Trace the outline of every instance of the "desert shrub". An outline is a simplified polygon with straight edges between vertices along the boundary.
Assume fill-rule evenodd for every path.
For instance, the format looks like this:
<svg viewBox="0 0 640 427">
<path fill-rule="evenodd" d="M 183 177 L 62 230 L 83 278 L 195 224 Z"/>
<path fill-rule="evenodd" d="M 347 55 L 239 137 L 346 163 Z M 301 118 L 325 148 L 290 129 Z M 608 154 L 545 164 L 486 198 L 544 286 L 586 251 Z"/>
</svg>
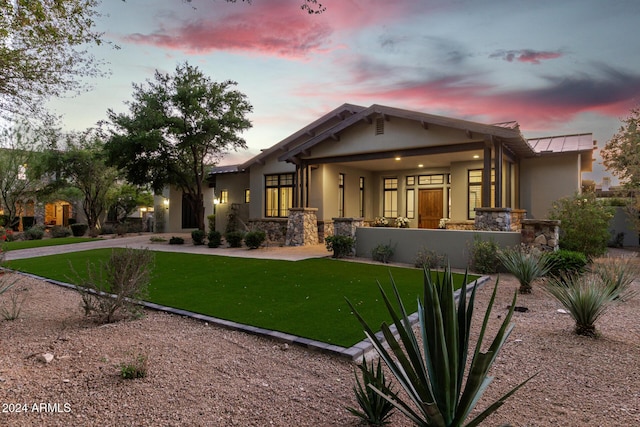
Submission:
<svg viewBox="0 0 640 427">
<path fill-rule="evenodd" d="M 375 367 L 372 361 L 369 365 L 363 355 L 362 363 L 356 368 L 360 371 L 362 378 L 362 382 L 358 379 L 357 370 L 354 372 L 355 376 L 356 384 L 353 388 L 360 410 L 352 407 L 347 407 L 347 410 L 366 423 L 370 425 L 380 426 L 389 424 L 389 418 L 392 414 L 394 406 L 369 386 L 370 384 L 388 395 L 394 393 L 391 388 L 391 383 L 386 380 L 380 360 L 378 360 Z"/>
<path fill-rule="evenodd" d="M 6 320 L 15 320 L 19 318 L 22 308 L 22 306 L 26 298 L 25 296 L 22 297 L 13 289 L 7 301 L 5 299 L 0 307 L 0 315 Z M 13 276 L 7 275 L 4 271 L 0 270 L 0 297 L 4 299 L 3 295 L 12 289 L 17 281 L 17 279 L 8 279 Z M 4 260 L 4 253 L 0 247 L 0 267 Z M 5 307 L 5 302 L 8 304 Z"/>
<path fill-rule="evenodd" d="M 597 200 L 594 193 L 584 193 L 561 199 L 554 202 L 549 215 L 551 219 L 560 220 L 560 248 L 584 253 L 589 258 L 600 256 L 606 252 L 607 244 L 610 238 L 609 229 L 610 220 L 613 216 L 613 209 Z"/>
<path fill-rule="evenodd" d="M 388 263 L 392 257 L 395 251 L 395 246 L 391 246 L 391 244 L 379 244 L 371 250 L 372 260 L 384 263 Z"/>
<path fill-rule="evenodd" d="M 333 251 L 333 258 L 341 258 L 351 256 L 353 252 L 355 241 L 352 237 L 348 236 L 338 235 L 333 235 L 325 238 L 325 245 L 328 251 Z"/>
<path fill-rule="evenodd" d="M 418 251 L 414 260 L 414 266 L 417 268 L 422 268 L 437 269 L 444 266 L 445 260 L 444 255 L 438 255 L 436 251 L 430 250 L 426 248 L 422 248 L 422 249 Z"/>
<path fill-rule="evenodd" d="M 184 239 L 180 237 L 174 236 L 172 236 L 169 240 L 169 244 L 172 245 L 180 245 L 184 244 Z"/>
<path fill-rule="evenodd" d="M 222 240 L 222 236 L 220 232 L 213 230 L 208 232 L 208 247 L 213 248 L 217 248 L 221 246 Z"/>
<path fill-rule="evenodd" d="M 266 239 L 266 233 L 261 230 L 256 230 L 247 233 L 244 237 L 244 241 L 246 246 L 251 249 L 257 249 L 263 244 Z"/>
<path fill-rule="evenodd" d="M 587 257 L 583 253 L 579 252 L 560 249 L 557 251 L 551 252 L 547 255 L 551 262 L 552 266 L 548 273 L 549 275 L 558 276 L 562 274 L 569 275 L 575 274 L 579 275 L 583 273 L 588 263 Z"/>
<path fill-rule="evenodd" d="M 116 234 L 116 229 L 113 224 L 105 224 L 98 230 L 97 230 L 99 234 L 106 235 Z M 89 232 L 90 237 L 95 237 L 91 234 L 95 232 L 90 229 Z"/>
<path fill-rule="evenodd" d="M 633 282 L 640 272 L 635 257 L 626 256 L 628 257 L 607 257 L 595 259 L 591 265 L 590 270 L 602 283 L 606 288 L 610 287 L 617 297 L 622 300 L 626 300 L 632 297 L 635 293 L 631 286 Z"/>
<path fill-rule="evenodd" d="M 202 230 L 198 229 L 191 231 L 191 235 L 192 239 L 194 245 L 204 245 L 205 243 L 205 232 Z"/>
<path fill-rule="evenodd" d="M 563 275 L 559 277 L 550 277 L 544 289 L 564 306 L 575 322 L 574 332 L 579 335 L 591 337 L 597 337 L 595 323 L 607 310 L 619 295 L 612 284 L 603 283 L 594 273 L 580 276 L 574 275 Z"/>
<path fill-rule="evenodd" d="M 113 249 L 108 262 L 101 262 L 99 266 L 88 262 L 86 276 L 82 277 L 76 273 L 78 285 L 75 287 L 82 297 L 82 306 L 86 315 L 95 315 L 100 322 L 107 323 L 115 321 L 119 315 L 125 317 L 137 316 L 141 314 L 141 309 L 138 303 L 146 297 L 151 277 L 151 271 L 154 258 L 154 253 L 147 249 L 139 249 L 125 248 L 123 249 Z"/>
<path fill-rule="evenodd" d="M 225 234 L 225 238 L 230 248 L 238 248 L 242 247 L 242 242 L 244 237 L 244 233 L 240 231 L 230 231 Z"/>
<path fill-rule="evenodd" d="M 44 228 L 40 226 L 35 226 L 23 232 L 23 237 L 27 240 L 41 240 L 44 236 L 44 232 L 45 234 Z"/>
<path fill-rule="evenodd" d="M 498 272 L 498 269 L 501 263 L 498 257 L 499 248 L 497 243 L 493 239 L 483 240 L 477 233 L 474 238 L 471 250 L 470 267 L 471 271 L 483 274 L 492 274 Z"/>
<path fill-rule="evenodd" d="M 418 300 L 418 329 L 419 339 L 410 320 L 404 304 L 392 279 L 395 301 L 390 299 L 379 284 L 383 300 L 389 312 L 390 318 L 397 329 L 398 339 L 386 322 L 372 330 L 352 303 L 347 300 L 351 309 L 363 327 L 366 335 L 405 393 L 390 393 L 373 385 L 368 385 L 384 396 L 417 426 L 461 426 L 473 410 L 492 380 L 488 374 L 500 350 L 512 331 L 511 321 L 517 297 L 515 293 L 508 311 L 491 344 L 483 351 L 483 341 L 496 295 L 499 279 L 493 290 L 475 346 L 470 364 L 468 364 L 468 351 L 470 347 L 471 323 L 477 286 L 473 287 L 468 304 L 464 292 L 456 305 L 453 278 L 450 268 L 446 268 L 443 273 L 436 273 L 434 279 L 428 269 L 424 270 L 423 300 Z M 487 417 L 501 406 L 506 399 L 533 377 L 529 377 L 479 414 L 466 425 L 479 425 Z M 380 338 L 375 334 L 378 329 L 382 331 L 384 338 Z"/>
<path fill-rule="evenodd" d="M 79 223 L 75 223 L 70 225 L 71 231 L 74 237 L 80 237 L 84 236 L 88 229 L 88 225 L 86 224 Z"/>
<path fill-rule="evenodd" d="M 63 226 L 55 226 L 50 229 L 50 234 L 52 238 L 62 238 L 70 236 L 72 234 L 71 230 L 67 227 Z"/>
<path fill-rule="evenodd" d="M 522 247 L 511 249 L 506 249 L 498 252 L 498 257 L 503 267 L 517 278 L 520 284 L 519 292 L 525 294 L 531 293 L 532 289 L 532 283 L 537 279 L 547 275 L 552 266 L 550 258 L 544 253 L 538 253 L 529 251 Z"/>
<path fill-rule="evenodd" d="M 147 376 L 148 370 L 148 357 L 143 354 L 137 354 L 133 359 L 133 360 L 127 363 L 122 363 L 120 366 L 120 376 L 124 379 L 134 379 L 143 378 Z"/>
</svg>

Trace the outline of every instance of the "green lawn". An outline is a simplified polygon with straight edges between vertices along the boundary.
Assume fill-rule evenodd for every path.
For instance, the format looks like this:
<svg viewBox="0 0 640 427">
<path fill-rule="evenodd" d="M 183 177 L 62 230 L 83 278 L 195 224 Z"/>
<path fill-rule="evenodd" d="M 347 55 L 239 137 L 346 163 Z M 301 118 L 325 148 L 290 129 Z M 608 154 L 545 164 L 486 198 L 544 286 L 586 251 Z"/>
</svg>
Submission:
<svg viewBox="0 0 640 427">
<path fill-rule="evenodd" d="M 101 240 L 96 238 L 74 237 L 66 237 L 62 238 L 50 238 L 38 240 L 27 240 L 21 241 L 5 242 L 1 248 L 6 251 L 35 248 L 50 246 L 54 246 L 71 244 L 99 240 Z"/>
<path fill-rule="evenodd" d="M 370 324 L 378 325 L 383 321 L 390 320 L 375 281 L 379 281 L 391 296 L 389 273 L 393 275 L 408 310 L 415 311 L 417 297 L 422 295 L 422 270 L 350 262 L 331 259 L 312 259 L 296 262 L 175 253 L 156 252 L 155 264 L 149 298 L 153 302 L 268 329 L 280 331 L 346 347 L 352 346 L 364 338 L 361 326 L 351 313 L 345 300 L 346 296 Z M 111 249 L 96 250 L 11 261 L 8 267 L 42 276 L 68 282 L 75 276 L 71 273 L 70 262 L 78 272 L 86 270 L 87 261 L 97 263 L 108 258 Z M 458 275 L 459 285 L 463 277 Z"/>
</svg>

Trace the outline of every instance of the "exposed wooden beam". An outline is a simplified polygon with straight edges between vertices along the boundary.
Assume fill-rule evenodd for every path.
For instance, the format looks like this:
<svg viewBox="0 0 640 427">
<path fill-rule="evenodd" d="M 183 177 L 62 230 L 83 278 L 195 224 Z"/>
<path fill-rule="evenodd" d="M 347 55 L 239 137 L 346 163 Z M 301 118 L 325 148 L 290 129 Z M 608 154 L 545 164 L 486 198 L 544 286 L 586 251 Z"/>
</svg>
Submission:
<svg viewBox="0 0 640 427">
<path fill-rule="evenodd" d="M 473 134 L 470 130 L 466 130 L 466 132 L 465 132 L 468 139 L 473 139 Z"/>
<path fill-rule="evenodd" d="M 429 125 L 426 121 L 422 121 L 420 122 L 423 129 L 427 130 L 429 129 Z"/>
<path fill-rule="evenodd" d="M 336 141 L 340 141 L 340 136 L 338 134 L 332 133 L 330 136 L 332 140 Z"/>
</svg>

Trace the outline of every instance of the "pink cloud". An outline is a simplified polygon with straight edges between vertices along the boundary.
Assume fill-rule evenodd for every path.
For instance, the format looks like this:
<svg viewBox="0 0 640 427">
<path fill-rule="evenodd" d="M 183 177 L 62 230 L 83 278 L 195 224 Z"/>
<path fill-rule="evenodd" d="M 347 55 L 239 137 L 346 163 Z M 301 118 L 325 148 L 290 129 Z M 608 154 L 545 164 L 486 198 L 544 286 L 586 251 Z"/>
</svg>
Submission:
<svg viewBox="0 0 640 427">
<path fill-rule="evenodd" d="M 489 57 L 502 59 L 508 62 L 512 62 L 515 61 L 534 64 L 540 64 L 544 60 L 558 59 L 564 55 L 558 51 L 537 51 L 529 49 L 523 49 L 521 50 L 517 50 L 499 51 L 491 54 Z"/>
</svg>

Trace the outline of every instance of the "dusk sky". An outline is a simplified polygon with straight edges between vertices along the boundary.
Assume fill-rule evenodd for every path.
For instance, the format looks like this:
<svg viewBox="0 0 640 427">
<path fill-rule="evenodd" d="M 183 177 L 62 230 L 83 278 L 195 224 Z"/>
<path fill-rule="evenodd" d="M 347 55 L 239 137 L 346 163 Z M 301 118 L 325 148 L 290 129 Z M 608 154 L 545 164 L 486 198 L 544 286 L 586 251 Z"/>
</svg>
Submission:
<svg viewBox="0 0 640 427">
<path fill-rule="evenodd" d="M 517 120 L 525 137 L 592 132 L 600 148 L 616 132 L 631 108 L 640 104 L 640 0 L 513 0 L 324 0 L 325 13 L 311 16 L 299 8 L 303 0 L 255 0 L 251 3 L 227 3 L 222 0 L 117 0 L 103 0 L 100 9 L 105 15 L 98 24 L 106 39 L 120 46 L 120 50 L 105 46 L 92 50 L 96 56 L 109 62 L 112 76 L 92 80 L 94 90 L 76 97 L 53 101 L 50 106 L 63 117 L 66 130 L 83 130 L 106 118 L 106 110 L 124 111 L 132 93 L 132 84 L 152 78 L 155 70 L 171 74 L 178 63 L 188 61 L 216 81 L 237 80 L 237 89 L 246 94 L 255 111 L 250 116 L 254 128 L 244 134 L 250 151 L 227 155 L 222 164 L 239 162 L 274 144 L 344 102 L 367 106 L 375 103 L 486 123 Z"/>
</svg>

